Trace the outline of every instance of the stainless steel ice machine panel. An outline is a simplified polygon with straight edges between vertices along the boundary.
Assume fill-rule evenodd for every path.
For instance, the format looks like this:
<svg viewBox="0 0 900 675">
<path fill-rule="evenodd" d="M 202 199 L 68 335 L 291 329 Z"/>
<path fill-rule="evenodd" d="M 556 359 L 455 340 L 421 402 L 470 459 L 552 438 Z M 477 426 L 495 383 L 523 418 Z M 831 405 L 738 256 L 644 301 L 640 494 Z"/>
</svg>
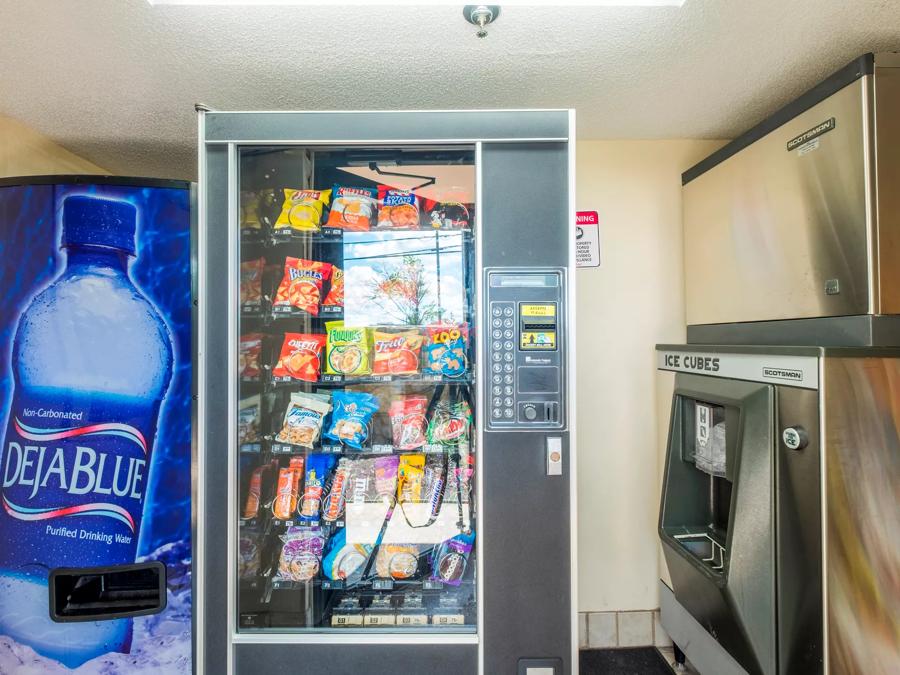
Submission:
<svg viewBox="0 0 900 675">
<path fill-rule="evenodd" d="M 900 167 L 900 54 L 869 55 L 858 59 L 683 175 L 686 299 L 687 325 L 698 325 L 822 317 L 900 314 L 900 267 L 895 263 L 900 247 L 900 193 L 897 189 Z"/>
</svg>

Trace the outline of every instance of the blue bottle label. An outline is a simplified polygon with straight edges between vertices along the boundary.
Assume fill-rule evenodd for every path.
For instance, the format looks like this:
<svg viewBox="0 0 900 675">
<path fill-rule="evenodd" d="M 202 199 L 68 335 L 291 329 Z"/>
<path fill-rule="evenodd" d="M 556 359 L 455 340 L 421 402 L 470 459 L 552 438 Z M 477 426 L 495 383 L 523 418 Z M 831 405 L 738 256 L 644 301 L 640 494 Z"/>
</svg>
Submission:
<svg viewBox="0 0 900 675">
<path fill-rule="evenodd" d="M 37 563 L 41 567 L 111 565 L 134 562 L 147 484 L 158 403 L 111 396 L 86 395 L 78 392 L 57 392 L 17 392 L 11 407 L 0 465 L 3 513 L 0 517 L 0 538 L 11 537 L 23 545 L 0 548 L 0 566 L 13 569 Z"/>
</svg>

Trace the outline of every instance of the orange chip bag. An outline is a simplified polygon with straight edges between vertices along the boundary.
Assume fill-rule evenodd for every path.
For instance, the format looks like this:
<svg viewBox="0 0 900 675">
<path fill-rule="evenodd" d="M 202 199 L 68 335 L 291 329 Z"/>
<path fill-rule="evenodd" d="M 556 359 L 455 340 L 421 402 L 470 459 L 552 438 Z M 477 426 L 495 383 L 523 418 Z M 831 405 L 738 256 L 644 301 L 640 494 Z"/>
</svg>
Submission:
<svg viewBox="0 0 900 675">
<path fill-rule="evenodd" d="M 376 220 L 377 191 L 371 188 L 350 187 L 335 185 L 332 192 L 333 200 L 327 223 L 328 226 L 349 231 L 369 231 Z"/>
<path fill-rule="evenodd" d="M 285 261 L 284 274 L 273 303 L 273 308 L 280 308 L 294 307 L 305 311 L 314 316 L 318 315 L 321 293 L 323 282 L 331 276 L 332 265 L 328 263 L 312 261 L 298 258 L 287 257 Z"/>
<path fill-rule="evenodd" d="M 322 304 L 333 306 L 343 306 L 344 302 L 344 274 L 342 269 L 336 266 L 332 266 L 331 287 Z"/>
<path fill-rule="evenodd" d="M 396 333 L 387 333 L 376 330 L 373 337 L 374 353 L 373 374 L 390 375 L 415 374 L 419 373 L 419 355 L 424 337 L 416 331 L 407 331 Z"/>
<path fill-rule="evenodd" d="M 309 382 L 317 382 L 321 371 L 322 353 L 326 339 L 325 335 L 318 334 L 286 333 L 278 361 L 272 373 L 274 381 L 289 381 L 293 379 Z"/>
</svg>

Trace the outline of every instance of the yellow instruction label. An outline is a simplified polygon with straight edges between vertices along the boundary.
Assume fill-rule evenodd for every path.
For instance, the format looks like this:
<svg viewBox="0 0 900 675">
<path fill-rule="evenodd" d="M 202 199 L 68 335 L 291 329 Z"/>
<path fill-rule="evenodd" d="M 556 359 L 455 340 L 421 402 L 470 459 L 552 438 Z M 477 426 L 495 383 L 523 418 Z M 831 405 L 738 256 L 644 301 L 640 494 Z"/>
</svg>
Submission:
<svg viewBox="0 0 900 675">
<path fill-rule="evenodd" d="M 520 312 L 521 316 L 530 317 L 554 317 L 556 313 L 556 306 L 553 304 L 522 304 L 520 307 Z"/>
</svg>

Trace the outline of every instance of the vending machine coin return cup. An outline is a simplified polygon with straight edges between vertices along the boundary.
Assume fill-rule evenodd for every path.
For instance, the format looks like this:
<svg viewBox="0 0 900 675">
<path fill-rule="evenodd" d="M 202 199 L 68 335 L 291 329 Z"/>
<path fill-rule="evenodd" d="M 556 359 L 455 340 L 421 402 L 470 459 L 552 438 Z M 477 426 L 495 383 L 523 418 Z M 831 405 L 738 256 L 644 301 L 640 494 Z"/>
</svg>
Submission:
<svg viewBox="0 0 900 675">
<path fill-rule="evenodd" d="M 106 620 L 147 615 L 162 612 L 166 606 L 166 566 L 158 560 L 147 563 L 99 568 L 58 568 L 51 571 L 48 584 L 49 594 L 50 618 L 56 622 L 87 621 Z"/>
</svg>

